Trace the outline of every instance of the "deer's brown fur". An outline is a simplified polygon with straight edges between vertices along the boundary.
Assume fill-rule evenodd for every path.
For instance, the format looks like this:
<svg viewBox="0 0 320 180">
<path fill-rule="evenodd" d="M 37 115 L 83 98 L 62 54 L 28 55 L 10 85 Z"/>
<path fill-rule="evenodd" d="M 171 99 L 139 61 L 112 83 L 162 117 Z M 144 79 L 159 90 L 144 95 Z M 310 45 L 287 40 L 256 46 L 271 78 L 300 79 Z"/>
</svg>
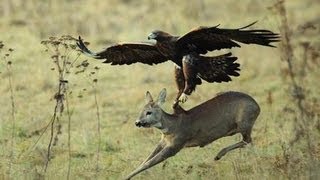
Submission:
<svg viewBox="0 0 320 180">
<path fill-rule="evenodd" d="M 155 127 L 161 130 L 163 135 L 159 143 L 156 148 L 142 164 L 125 179 L 129 179 L 139 173 L 157 164 L 174 155 L 185 147 L 194 147 L 198 146 L 202 147 L 220 138 L 233 135 L 237 133 L 241 133 L 243 137 L 242 141 L 222 149 L 214 159 L 218 160 L 228 152 L 234 149 L 243 147 L 247 144 L 251 142 L 251 133 L 254 123 L 260 112 L 259 106 L 251 96 L 240 92 L 230 92 L 222 93 L 211 99 L 189 110 L 184 110 L 180 107 L 175 107 L 180 109 L 177 109 L 174 114 L 167 114 L 161 107 L 165 100 L 166 95 L 166 91 L 164 88 L 160 93 L 158 98 L 155 102 L 150 93 L 146 92 L 146 97 L 147 103 L 144 107 L 136 123 L 137 126 L 142 127 Z"/>
</svg>

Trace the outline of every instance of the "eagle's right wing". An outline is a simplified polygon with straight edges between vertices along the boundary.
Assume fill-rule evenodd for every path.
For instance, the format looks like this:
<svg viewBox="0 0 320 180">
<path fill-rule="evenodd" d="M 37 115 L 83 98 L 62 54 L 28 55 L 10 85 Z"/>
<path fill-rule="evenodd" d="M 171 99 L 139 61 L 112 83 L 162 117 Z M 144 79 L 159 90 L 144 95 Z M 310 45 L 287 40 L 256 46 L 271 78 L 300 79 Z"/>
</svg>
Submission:
<svg viewBox="0 0 320 180">
<path fill-rule="evenodd" d="M 141 43 L 128 43 L 111 46 L 102 51 L 96 53 L 89 50 L 85 45 L 80 36 L 79 39 L 77 43 L 78 46 L 84 54 L 90 57 L 97 59 L 105 59 L 104 63 L 111 63 L 111 65 L 121 65 L 125 64 L 128 65 L 139 62 L 142 63 L 151 65 L 161 63 L 167 61 L 168 59 L 160 53 L 154 45 Z"/>
</svg>

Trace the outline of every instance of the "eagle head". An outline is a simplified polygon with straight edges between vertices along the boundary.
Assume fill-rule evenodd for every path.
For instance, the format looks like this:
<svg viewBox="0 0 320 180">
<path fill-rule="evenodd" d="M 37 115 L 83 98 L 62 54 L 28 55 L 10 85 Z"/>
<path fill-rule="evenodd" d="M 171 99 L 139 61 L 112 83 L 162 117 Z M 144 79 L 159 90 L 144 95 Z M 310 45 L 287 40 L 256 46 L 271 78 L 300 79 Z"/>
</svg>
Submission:
<svg viewBox="0 0 320 180">
<path fill-rule="evenodd" d="M 157 30 L 153 31 L 148 35 L 148 40 L 154 39 L 155 40 L 159 41 L 167 39 L 172 37 L 170 34 L 163 31 Z"/>
</svg>

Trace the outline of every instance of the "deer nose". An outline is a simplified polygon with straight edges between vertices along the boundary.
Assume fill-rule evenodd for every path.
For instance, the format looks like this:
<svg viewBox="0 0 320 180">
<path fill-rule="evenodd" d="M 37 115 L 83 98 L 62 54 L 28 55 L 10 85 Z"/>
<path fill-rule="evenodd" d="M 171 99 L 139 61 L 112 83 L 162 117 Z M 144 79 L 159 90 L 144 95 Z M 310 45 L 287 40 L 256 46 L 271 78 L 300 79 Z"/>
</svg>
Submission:
<svg viewBox="0 0 320 180">
<path fill-rule="evenodd" d="M 145 122 L 137 121 L 136 120 L 135 125 L 138 127 L 142 127 L 146 125 L 146 123 Z"/>
<path fill-rule="evenodd" d="M 141 127 L 142 125 L 143 124 L 139 121 L 136 121 L 135 124 L 137 127 Z"/>
</svg>

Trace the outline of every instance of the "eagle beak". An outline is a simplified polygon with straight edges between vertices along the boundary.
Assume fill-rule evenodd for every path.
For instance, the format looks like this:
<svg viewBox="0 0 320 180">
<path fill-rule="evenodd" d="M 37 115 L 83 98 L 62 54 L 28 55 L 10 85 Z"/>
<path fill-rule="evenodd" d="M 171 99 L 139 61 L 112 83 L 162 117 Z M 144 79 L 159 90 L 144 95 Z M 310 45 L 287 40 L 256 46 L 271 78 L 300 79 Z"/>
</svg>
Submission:
<svg viewBox="0 0 320 180">
<path fill-rule="evenodd" d="M 156 37 L 154 33 L 150 33 L 148 36 L 148 40 L 155 39 Z"/>
</svg>

